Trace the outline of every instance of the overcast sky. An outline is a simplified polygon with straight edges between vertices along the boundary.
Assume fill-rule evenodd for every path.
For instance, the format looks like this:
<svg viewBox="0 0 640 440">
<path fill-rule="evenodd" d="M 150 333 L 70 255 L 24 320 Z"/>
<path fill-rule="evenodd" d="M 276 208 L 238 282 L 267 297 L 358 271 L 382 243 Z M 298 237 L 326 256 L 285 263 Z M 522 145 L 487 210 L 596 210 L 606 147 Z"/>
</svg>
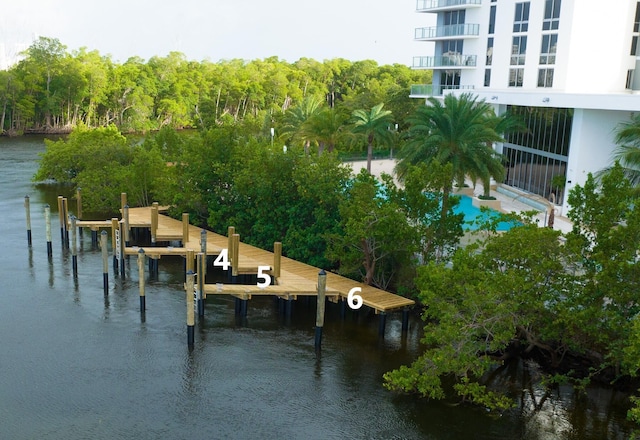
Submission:
<svg viewBox="0 0 640 440">
<path fill-rule="evenodd" d="M 252 59 L 274 56 L 292 62 L 302 57 L 314 58 L 319 61 L 339 57 L 351 60 L 374 59 L 380 64 L 411 64 L 413 55 L 429 55 L 426 43 L 413 42 L 413 28 L 430 25 L 429 15 L 415 13 L 416 0 L 320 0 L 312 1 L 290 0 L 102 0 L 0 0 L 0 43 L 6 43 L 8 53 L 15 43 L 31 43 L 33 35 L 57 38 L 72 51 L 84 46 L 91 50 L 96 49 L 103 55 L 110 54 L 115 62 L 123 62 L 136 55 L 146 60 L 153 56 L 165 56 L 172 51 L 183 52 L 189 60 Z"/>
</svg>

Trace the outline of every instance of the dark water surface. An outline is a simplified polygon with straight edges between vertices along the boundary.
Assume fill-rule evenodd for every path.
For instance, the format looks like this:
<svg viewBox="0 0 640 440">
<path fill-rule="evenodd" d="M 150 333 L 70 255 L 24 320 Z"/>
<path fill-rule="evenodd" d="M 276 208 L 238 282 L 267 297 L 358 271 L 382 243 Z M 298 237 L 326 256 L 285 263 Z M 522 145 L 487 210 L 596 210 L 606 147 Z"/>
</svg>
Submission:
<svg viewBox="0 0 640 440">
<path fill-rule="evenodd" d="M 337 308 L 329 304 L 320 358 L 314 351 L 315 306 L 299 300 L 290 322 L 281 316 L 272 298 L 251 299 L 246 321 L 236 321 L 233 300 L 223 297 L 208 301 L 204 322 L 196 322 L 195 348 L 189 352 L 186 342 L 186 317 L 181 260 L 161 259 L 159 278 L 147 280 L 147 316 L 143 322 L 139 312 L 137 267 L 132 259 L 125 280 L 110 272 L 108 297 L 103 295 L 101 254 L 91 246 L 90 234 L 85 232 L 78 255 L 79 276 L 73 279 L 70 255 L 61 246 L 55 193 L 36 189 L 30 180 L 37 168 L 38 153 L 45 149 L 41 137 L 13 139 L 0 138 L 0 244 L 0 439 L 523 439 L 626 439 L 632 428 L 625 422 L 626 396 L 596 387 L 579 400 L 567 387 L 546 395 L 540 387 L 530 385 L 523 368 L 511 374 L 508 385 L 521 396 L 519 407 L 499 417 L 491 417 L 481 409 L 420 400 L 409 396 L 397 396 L 382 389 L 381 374 L 410 361 L 420 352 L 421 321 L 411 321 L 408 336 L 401 336 L 400 316 L 390 315 L 384 340 L 377 338 L 377 317 L 363 313 L 341 320 Z M 52 204 L 53 259 L 47 259 L 43 204 Z M 34 247 L 27 248 L 24 198 L 30 195 Z"/>
</svg>

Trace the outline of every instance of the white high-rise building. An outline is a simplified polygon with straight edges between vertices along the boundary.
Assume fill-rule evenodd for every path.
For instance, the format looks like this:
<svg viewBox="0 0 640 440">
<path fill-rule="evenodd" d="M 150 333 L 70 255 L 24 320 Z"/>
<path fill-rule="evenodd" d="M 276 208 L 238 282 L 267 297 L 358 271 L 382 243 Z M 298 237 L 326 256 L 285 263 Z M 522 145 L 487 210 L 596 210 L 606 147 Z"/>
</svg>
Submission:
<svg viewBox="0 0 640 440">
<path fill-rule="evenodd" d="M 548 198 L 552 192 L 566 213 L 567 205 L 565 194 L 576 184 L 583 184 L 589 172 L 595 172 L 610 164 L 616 126 L 640 110 L 640 51 L 638 47 L 640 20 L 640 2 L 636 0 L 613 0 L 606 2 L 591 0 L 417 0 L 417 12 L 435 14 L 436 26 L 415 29 L 415 40 L 433 42 L 434 55 L 414 57 L 413 67 L 419 69 L 433 69 L 433 84 L 412 86 L 411 96 L 417 98 L 471 92 L 493 105 L 499 114 L 509 110 L 522 116 L 528 127 L 528 132 L 508 135 L 507 142 L 497 147 L 507 160 L 506 184 Z M 553 187 L 552 178 L 563 175 L 566 186 L 562 192 Z"/>
</svg>

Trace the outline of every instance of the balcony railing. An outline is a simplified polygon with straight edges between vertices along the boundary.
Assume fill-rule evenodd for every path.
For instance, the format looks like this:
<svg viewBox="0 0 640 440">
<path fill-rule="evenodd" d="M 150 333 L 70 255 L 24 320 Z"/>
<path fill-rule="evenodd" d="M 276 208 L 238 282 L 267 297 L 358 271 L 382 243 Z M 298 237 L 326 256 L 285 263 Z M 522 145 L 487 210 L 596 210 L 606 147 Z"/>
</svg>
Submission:
<svg viewBox="0 0 640 440">
<path fill-rule="evenodd" d="M 481 6 L 481 0 L 417 0 L 416 11 L 427 11 L 435 9 L 442 9 L 449 8 L 454 9 L 458 7 L 461 9 L 467 6 Z"/>
<path fill-rule="evenodd" d="M 445 89 L 446 90 L 460 90 L 458 89 L 469 90 L 474 89 L 474 85 L 446 85 L 434 86 L 430 84 L 422 84 L 418 85 L 411 85 L 410 96 L 413 97 L 423 97 L 442 96 Z"/>
<path fill-rule="evenodd" d="M 414 57 L 412 67 L 415 69 L 432 69 L 456 67 L 456 68 L 475 67 L 477 60 L 477 55 L 465 55 L 457 53 L 452 53 L 450 54 L 445 54 L 441 56 L 426 56 Z"/>
<path fill-rule="evenodd" d="M 456 25 L 449 25 L 429 27 L 417 28 L 415 30 L 415 40 L 421 40 L 438 39 L 442 38 L 466 36 L 479 36 L 479 24 L 458 24 Z"/>
</svg>

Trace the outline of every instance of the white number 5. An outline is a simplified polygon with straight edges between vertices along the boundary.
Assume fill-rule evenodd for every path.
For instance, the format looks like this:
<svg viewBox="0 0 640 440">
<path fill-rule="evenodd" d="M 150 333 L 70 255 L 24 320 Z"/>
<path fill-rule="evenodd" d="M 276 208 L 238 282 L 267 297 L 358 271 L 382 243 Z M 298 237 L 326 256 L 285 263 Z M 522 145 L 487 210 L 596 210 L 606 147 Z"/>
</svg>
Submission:
<svg viewBox="0 0 640 440">
<path fill-rule="evenodd" d="M 258 279 L 262 279 L 265 281 L 260 282 L 259 280 L 257 283 L 257 287 L 261 288 L 265 288 L 271 284 L 271 277 L 268 273 L 262 273 L 271 269 L 270 266 L 258 266 L 258 270 L 257 277 Z"/>
</svg>

